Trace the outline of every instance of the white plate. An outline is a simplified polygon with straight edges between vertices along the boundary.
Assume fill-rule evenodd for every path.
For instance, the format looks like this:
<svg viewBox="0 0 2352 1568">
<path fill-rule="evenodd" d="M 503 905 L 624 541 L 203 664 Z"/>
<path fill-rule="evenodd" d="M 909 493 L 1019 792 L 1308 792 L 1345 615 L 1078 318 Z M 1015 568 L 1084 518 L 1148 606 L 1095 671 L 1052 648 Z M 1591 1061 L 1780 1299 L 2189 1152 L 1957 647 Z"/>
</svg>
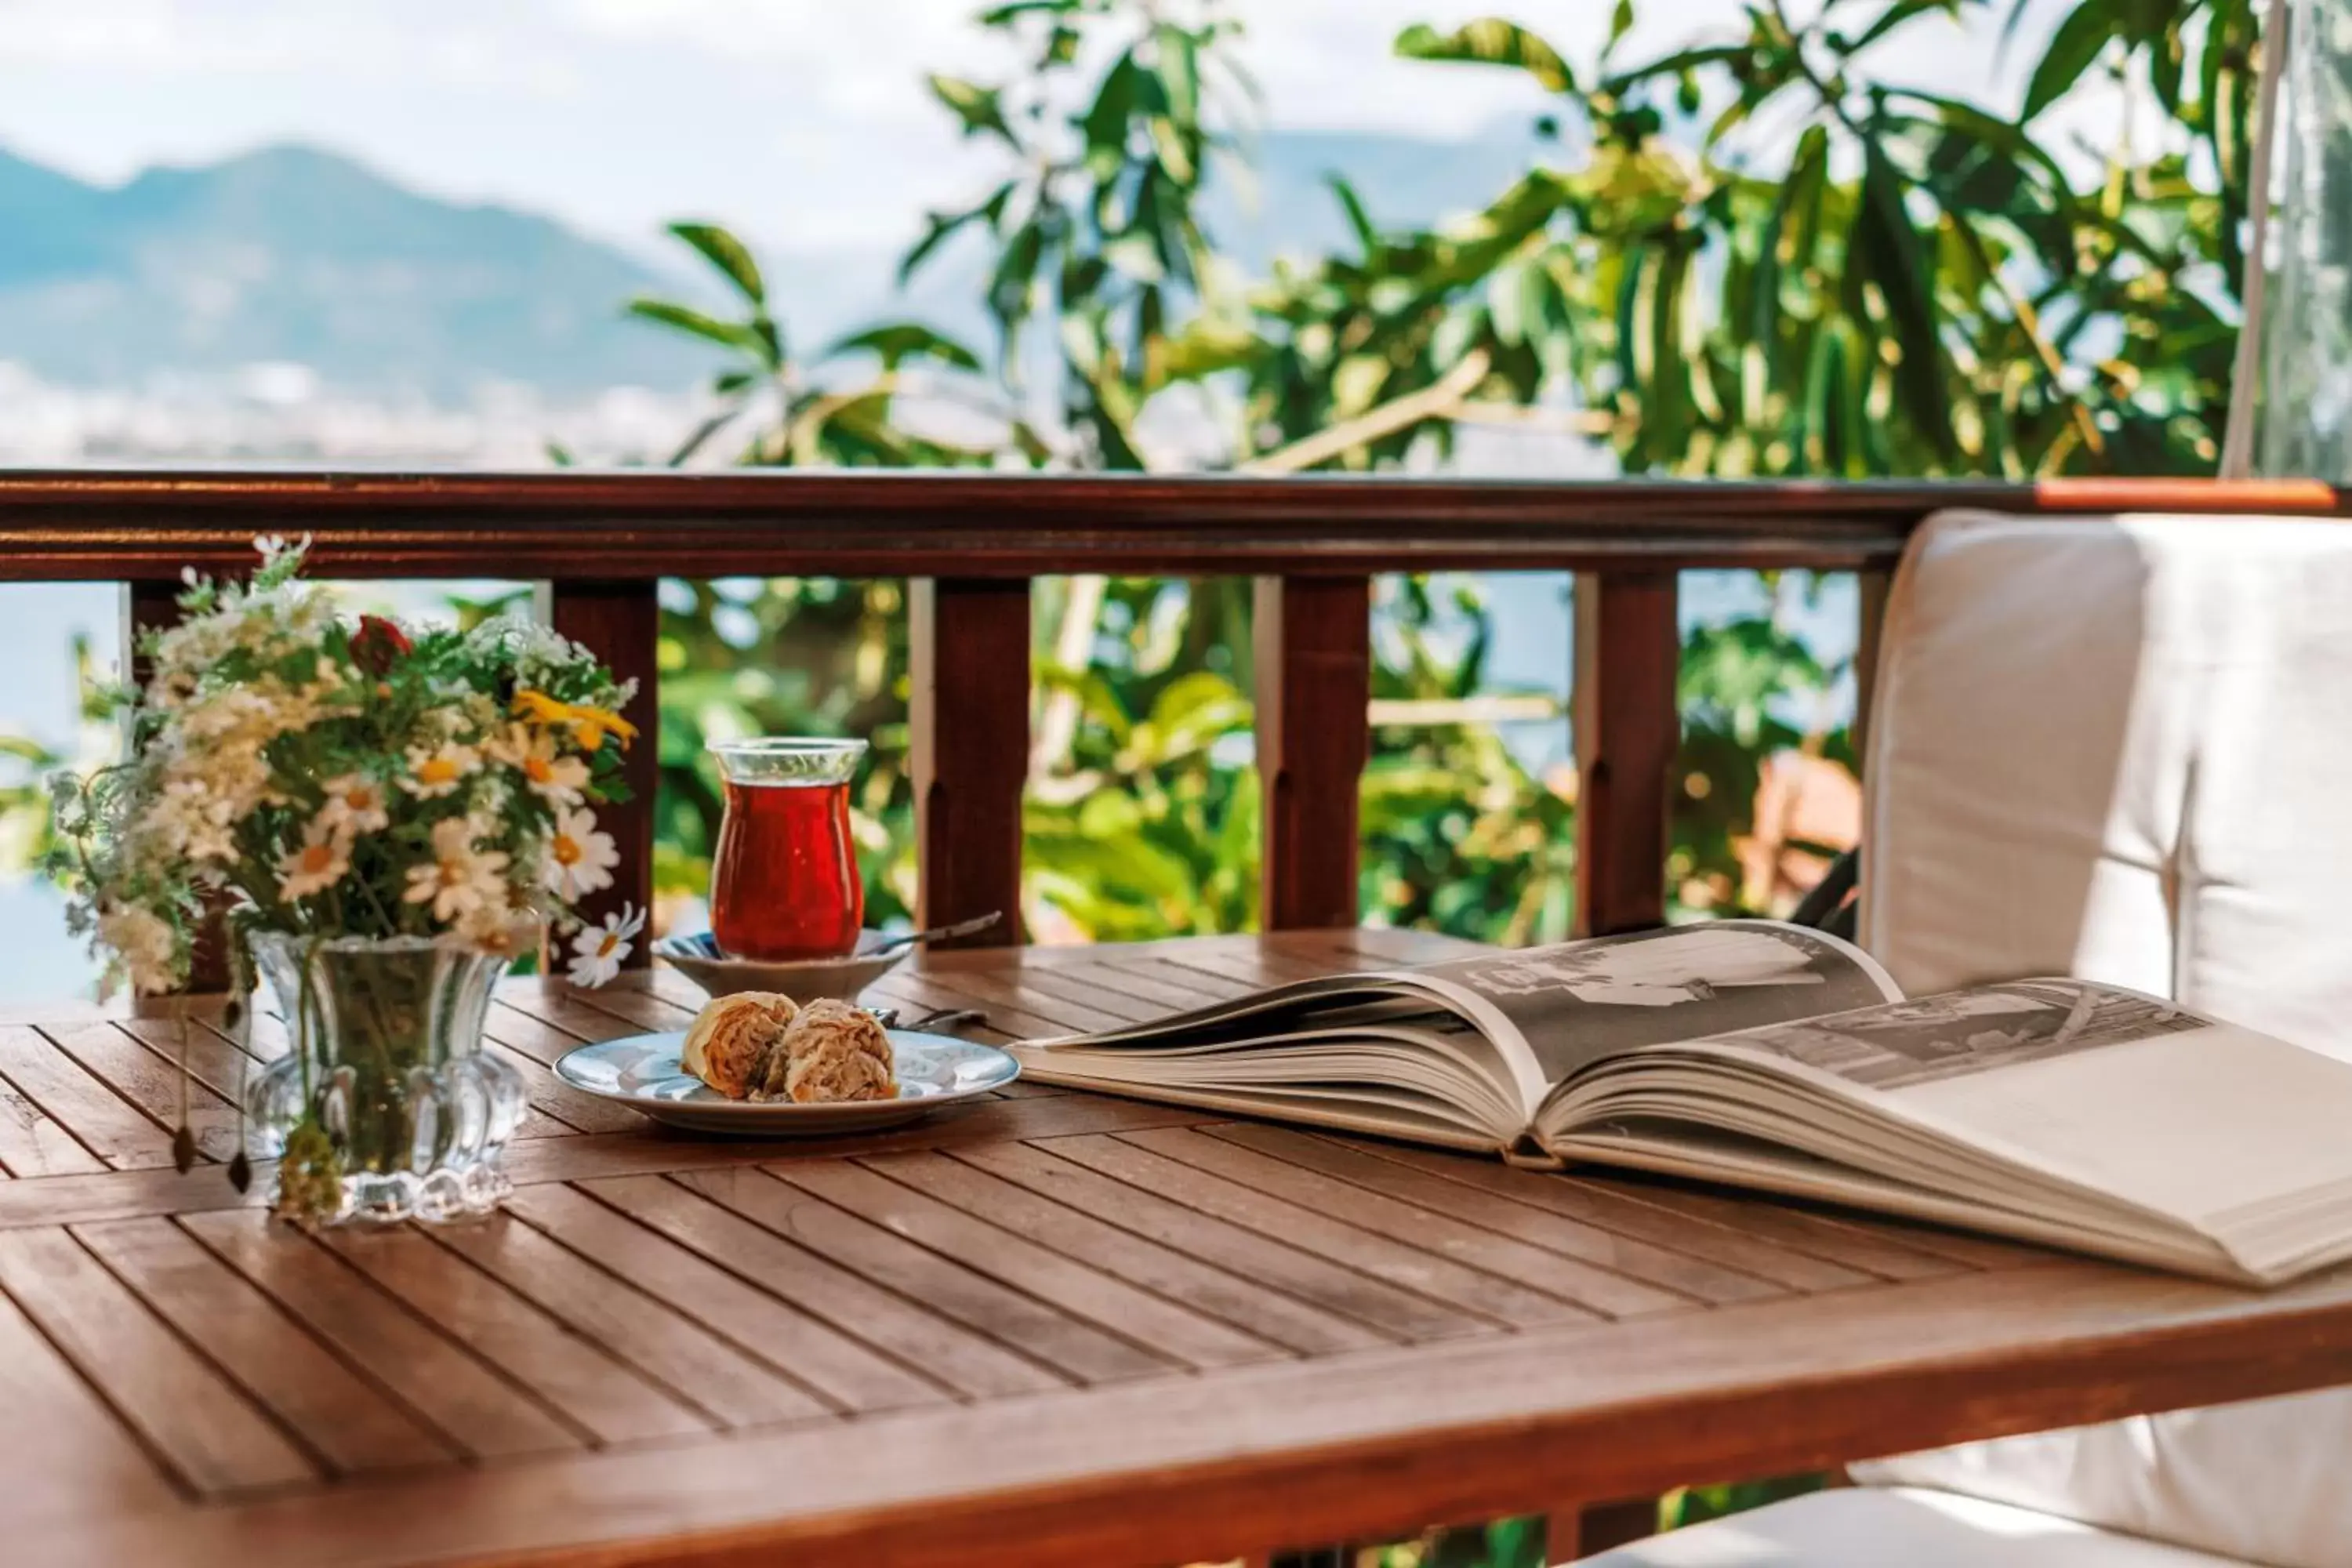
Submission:
<svg viewBox="0 0 2352 1568">
<path fill-rule="evenodd" d="M 576 1047 L 555 1063 L 555 1074 L 582 1091 L 624 1104 L 664 1123 L 695 1130 L 755 1137 L 805 1137 L 875 1130 L 912 1121 L 940 1106 L 971 1099 L 1015 1080 L 1020 1071 L 1016 1060 L 997 1047 L 943 1036 L 889 1029 L 899 1093 L 894 1100 L 806 1104 L 731 1100 L 681 1069 L 682 1031 L 632 1037 Z"/>
</svg>

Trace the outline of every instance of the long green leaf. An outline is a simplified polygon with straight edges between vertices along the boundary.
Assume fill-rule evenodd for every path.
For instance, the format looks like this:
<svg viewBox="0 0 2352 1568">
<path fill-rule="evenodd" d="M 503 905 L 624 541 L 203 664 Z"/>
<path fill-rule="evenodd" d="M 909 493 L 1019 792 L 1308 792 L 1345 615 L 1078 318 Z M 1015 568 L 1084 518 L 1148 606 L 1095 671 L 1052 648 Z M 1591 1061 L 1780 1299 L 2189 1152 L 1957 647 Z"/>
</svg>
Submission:
<svg viewBox="0 0 2352 1568">
<path fill-rule="evenodd" d="M 627 314 L 732 349 L 758 353 L 761 344 L 753 332 L 743 325 L 723 321 L 685 305 L 649 297 L 631 299 L 626 307 Z"/>
<path fill-rule="evenodd" d="M 1843 52 L 1848 58 L 1876 43 L 1898 28 L 1926 15 L 1934 14 L 1956 16 L 1965 0 L 1895 0 L 1864 32 L 1854 38 Z"/>
<path fill-rule="evenodd" d="M 1904 181 L 1875 142 L 1866 153 L 1861 196 L 1847 262 L 1883 291 L 1898 339 L 1897 385 L 1916 431 L 1938 454 L 1948 454 L 1952 439 L 1948 387 L 1943 374 L 1944 351 L 1930 263 L 1906 209 Z"/>
<path fill-rule="evenodd" d="M 2124 20 L 2120 0 L 2083 0 L 2058 27 L 2031 77 L 2019 121 L 2029 122 L 2072 89 L 2105 47 L 2119 35 Z"/>
<path fill-rule="evenodd" d="M 827 348 L 825 358 L 846 353 L 869 352 L 878 355 L 886 371 L 894 369 L 908 359 L 929 360 L 968 370 L 979 370 L 981 362 L 972 350 L 953 339 L 919 323 L 901 322 L 874 327 L 842 338 Z"/>
<path fill-rule="evenodd" d="M 765 286 L 760 268 L 747 247 L 727 229 L 715 224 L 683 222 L 669 225 L 669 232 L 697 251 L 755 306 L 765 304 Z"/>
<path fill-rule="evenodd" d="M 1358 244 L 1360 256 L 1368 260 L 1371 258 L 1379 245 L 1379 232 L 1359 194 L 1349 181 L 1336 172 L 1325 174 L 1325 182 L 1340 205 Z"/>
<path fill-rule="evenodd" d="M 932 95 L 958 118 L 964 136 L 993 135 L 1018 149 L 1019 142 L 1003 112 L 1000 89 L 983 88 L 966 80 L 933 73 L 926 79 Z"/>
<path fill-rule="evenodd" d="M 1446 35 L 1423 23 L 1407 27 L 1395 40 L 1394 52 L 1402 58 L 1502 66 L 1524 70 L 1550 91 L 1566 93 L 1575 90 L 1574 75 L 1565 59 L 1547 41 L 1530 30 L 1498 17 L 1475 19 Z"/>
<path fill-rule="evenodd" d="M 1799 253 L 1798 236 L 1818 234 L 1818 209 L 1826 184 L 1829 144 L 1826 128 L 1818 125 L 1808 128 L 1800 137 L 1759 250 L 1752 287 L 1748 327 L 1750 339 L 1769 352 L 1778 336 L 1783 268 L 1793 269 L 1800 277 L 1811 264 L 1811 256 Z"/>
</svg>

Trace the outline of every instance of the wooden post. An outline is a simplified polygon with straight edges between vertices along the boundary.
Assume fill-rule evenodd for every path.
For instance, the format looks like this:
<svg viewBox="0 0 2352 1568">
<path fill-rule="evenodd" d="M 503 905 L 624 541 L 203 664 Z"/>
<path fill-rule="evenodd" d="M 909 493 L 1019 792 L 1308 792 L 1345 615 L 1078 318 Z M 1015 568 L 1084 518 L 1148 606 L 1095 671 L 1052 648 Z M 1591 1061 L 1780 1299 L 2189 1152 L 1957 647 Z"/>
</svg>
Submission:
<svg viewBox="0 0 2352 1568">
<path fill-rule="evenodd" d="M 918 925 L 934 926 L 1002 910 L 1003 921 L 959 945 L 1007 945 L 1021 942 L 1022 811 L 1030 746 L 1031 584 L 1026 578 L 1009 579 L 915 579 L 910 588 L 910 742 L 919 854 Z"/>
<path fill-rule="evenodd" d="M 541 614 L 551 628 L 596 653 L 620 681 L 636 680 L 637 694 L 625 716 L 640 732 L 625 757 L 624 777 L 633 798 L 596 808 L 597 826 L 613 835 L 621 856 L 613 885 L 583 901 L 582 918 L 597 921 L 626 902 L 649 911 L 653 896 L 653 843 L 659 754 L 658 611 L 657 584 L 651 579 L 617 581 L 555 581 L 542 590 Z M 649 967 L 651 941 L 641 936 L 625 964 L 630 970 Z"/>
<path fill-rule="evenodd" d="M 148 662 L 137 650 L 146 633 L 168 629 L 181 620 L 177 599 L 184 586 L 176 581 L 133 581 L 123 584 L 121 620 L 124 642 L 121 667 L 126 682 L 143 688 L 152 672 Z M 232 990 L 229 943 L 224 918 L 226 895 L 208 900 L 205 917 L 194 935 L 186 995 L 220 997 Z"/>
<path fill-rule="evenodd" d="M 1664 862 L 1669 842 L 1668 790 L 1681 734 L 1676 691 L 1680 646 L 1676 613 L 1677 579 L 1671 572 L 1580 574 L 1576 581 L 1572 713 L 1574 748 L 1580 766 L 1576 928 L 1580 934 L 1600 935 L 1659 926 L 1664 920 Z"/>
<path fill-rule="evenodd" d="M 1859 635 L 1855 658 L 1856 706 L 1853 734 L 1857 770 L 1866 763 L 1866 746 L 1876 693 L 1879 658 L 1893 574 L 1885 570 L 1867 570 L 1857 573 Z"/>
<path fill-rule="evenodd" d="M 1563 1565 L 1573 1559 L 1607 1551 L 1657 1533 L 1659 1506 L 1657 1499 L 1638 1499 L 1570 1506 L 1554 1510 L 1546 1519 L 1546 1561 Z"/>
<path fill-rule="evenodd" d="M 1264 834 L 1262 927 L 1269 931 L 1353 926 L 1359 920 L 1359 789 L 1369 752 L 1370 639 L 1370 577 L 1262 577 L 1256 580 L 1253 635 L 1256 669 L 1256 752 L 1262 788 Z"/>
</svg>

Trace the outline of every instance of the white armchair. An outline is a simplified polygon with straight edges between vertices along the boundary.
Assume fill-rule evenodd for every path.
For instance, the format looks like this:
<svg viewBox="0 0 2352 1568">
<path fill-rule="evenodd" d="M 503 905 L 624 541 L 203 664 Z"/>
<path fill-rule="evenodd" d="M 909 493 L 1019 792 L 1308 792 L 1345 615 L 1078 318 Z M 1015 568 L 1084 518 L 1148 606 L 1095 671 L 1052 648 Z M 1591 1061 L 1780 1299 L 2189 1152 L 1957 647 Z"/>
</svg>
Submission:
<svg viewBox="0 0 2352 1568">
<path fill-rule="evenodd" d="M 1866 768 L 1860 939 L 1914 995 L 2017 974 L 2071 973 L 2161 994 L 2315 1049 L 2352 1054 L 2352 526 L 2328 521 L 2172 518 L 2052 519 L 1955 512 L 1932 520 L 1912 541 L 1890 598 Z M 2168 1568 L 2241 1562 L 2298 1568 L 2352 1565 L 2352 1389 L 2179 1413 L 1885 1459 L 1853 1468 L 1859 1487 L 1818 1494 L 1586 1559 L 1585 1568 Z"/>
</svg>

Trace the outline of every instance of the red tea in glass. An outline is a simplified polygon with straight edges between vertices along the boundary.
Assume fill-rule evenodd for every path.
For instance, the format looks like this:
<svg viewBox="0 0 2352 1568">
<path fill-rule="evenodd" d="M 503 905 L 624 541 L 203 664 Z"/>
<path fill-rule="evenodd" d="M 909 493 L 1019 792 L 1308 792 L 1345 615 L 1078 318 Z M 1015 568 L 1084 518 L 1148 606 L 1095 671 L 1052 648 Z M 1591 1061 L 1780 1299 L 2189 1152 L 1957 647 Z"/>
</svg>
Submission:
<svg viewBox="0 0 2352 1568">
<path fill-rule="evenodd" d="M 866 748 L 863 742 L 765 738 L 713 744 L 724 781 L 725 810 L 712 876 L 710 921 L 719 946 L 730 956 L 772 961 L 837 957 L 855 951 L 863 921 L 863 889 L 851 837 L 849 787 L 856 765 Z"/>
</svg>

